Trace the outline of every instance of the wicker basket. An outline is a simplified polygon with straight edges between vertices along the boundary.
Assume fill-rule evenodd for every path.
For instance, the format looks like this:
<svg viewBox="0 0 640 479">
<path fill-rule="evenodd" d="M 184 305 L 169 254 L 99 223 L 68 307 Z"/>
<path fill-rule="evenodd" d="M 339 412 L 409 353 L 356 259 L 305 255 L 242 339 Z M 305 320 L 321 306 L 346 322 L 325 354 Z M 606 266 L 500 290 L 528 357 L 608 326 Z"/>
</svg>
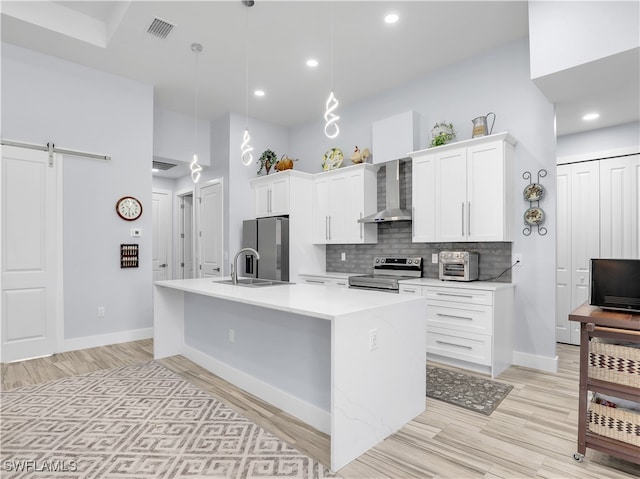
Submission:
<svg viewBox="0 0 640 479">
<path fill-rule="evenodd" d="M 594 433 L 640 447 L 640 413 L 614 408 L 591 402 L 589 406 L 588 417 L 588 429 Z"/>
<path fill-rule="evenodd" d="M 589 362 L 588 375 L 592 378 L 633 387 L 640 388 L 640 349 L 618 345 L 605 343 L 592 340 L 590 341 Z"/>
</svg>

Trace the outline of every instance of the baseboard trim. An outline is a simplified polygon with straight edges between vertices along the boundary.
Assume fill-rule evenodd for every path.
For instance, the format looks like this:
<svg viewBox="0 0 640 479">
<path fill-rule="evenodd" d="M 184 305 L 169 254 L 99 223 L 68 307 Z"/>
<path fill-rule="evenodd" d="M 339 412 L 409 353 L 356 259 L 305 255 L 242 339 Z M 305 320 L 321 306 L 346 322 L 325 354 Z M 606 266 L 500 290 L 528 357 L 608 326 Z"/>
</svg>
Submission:
<svg viewBox="0 0 640 479">
<path fill-rule="evenodd" d="M 300 399 L 282 390 L 268 384 L 248 374 L 211 357 L 192 347 L 184 344 L 182 355 L 192 361 L 233 384 L 296 417 L 322 432 L 330 435 L 331 425 L 330 413 L 314 405 Z"/>
<path fill-rule="evenodd" d="M 141 329 L 121 331 L 113 333 L 76 338 L 64 339 L 60 345 L 59 352 L 65 352 L 110 345 L 145 339 L 153 338 L 153 328 L 145 328 Z"/>
<path fill-rule="evenodd" d="M 558 356 L 552 357 L 546 357 L 517 351 L 513 351 L 513 364 L 519 366 L 535 369 L 555 374 L 558 370 Z"/>
</svg>

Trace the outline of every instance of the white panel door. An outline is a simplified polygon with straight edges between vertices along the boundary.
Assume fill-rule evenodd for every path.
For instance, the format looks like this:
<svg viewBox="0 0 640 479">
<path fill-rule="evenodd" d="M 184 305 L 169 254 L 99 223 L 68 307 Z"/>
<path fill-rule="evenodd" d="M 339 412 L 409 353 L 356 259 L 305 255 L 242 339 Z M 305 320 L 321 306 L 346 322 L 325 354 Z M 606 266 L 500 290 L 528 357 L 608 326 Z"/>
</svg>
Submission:
<svg viewBox="0 0 640 479">
<path fill-rule="evenodd" d="M 3 146 L 1 175 L 2 205 L 2 363 L 53 354 L 56 350 L 58 296 L 57 273 L 58 264 L 57 225 L 57 206 L 56 161 L 50 166 L 47 152 L 15 147 Z"/>
<path fill-rule="evenodd" d="M 152 218 L 153 229 L 152 236 L 152 262 L 153 280 L 156 281 L 169 279 L 169 258 L 171 230 L 170 226 L 171 212 L 170 191 L 157 190 L 152 192 Z"/>
<path fill-rule="evenodd" d="M 193 194 L 188 194 L 179 196 L 180 207 L 179 214 L 179 230 L 178 239 L 179 243 L 178 254 L 178 279 L 187 279 L 196 277 L 194 268 L 193 227 L 193 214 L 194 210 L 193 203 Z"/>
<path fill-rule="evenodd" d="M 590 161 L 571 165 L 571 220 L 572 238 L 571 243 L 572 281 L 573 287 L 571 308 L 575 308 L 589 299 L 590 270 L 590 259 L 600 257 L 599 235 L 600 231 L 599 218 L 599 161 Z"/>
<path fill-rule="evenodd" d="M 217 277 L 222 276 L 223 267 L 222 263 L 223 253 L 223 217 L 222 184 L 218 182 L 201 188 L 200 191 L 200 213 L 199 217 L 200 239 L 200 277 Z"/>
<path fill-rule="evenodd" d="M 557 170 L 557 238 L 556 265 L 556 342 L 571 343 L 571 335 L 572 323 L 568 320 L 568 316 L 571 311 L 571 276 L 571 191 L 570 187 L 571 177 L 571 165 L 558 165 Z"/>
<path fill-rule="evenodd" d="M 600 257 L 605 258 L 638 258 L 637 213 L 637 201 L 633 201 L 637 196 L 637 173 L 640 163 L 640 155 L 630 156 L 600 160 Z"/>
</svg>

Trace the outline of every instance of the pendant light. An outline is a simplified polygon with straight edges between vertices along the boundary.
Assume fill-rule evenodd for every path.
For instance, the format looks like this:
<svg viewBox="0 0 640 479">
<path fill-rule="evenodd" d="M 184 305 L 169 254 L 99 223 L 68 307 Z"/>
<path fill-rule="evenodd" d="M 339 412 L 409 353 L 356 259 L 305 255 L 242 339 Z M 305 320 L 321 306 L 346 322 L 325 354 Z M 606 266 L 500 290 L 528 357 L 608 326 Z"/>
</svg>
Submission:
<svg viewBox="0 0 640 479">
<path fill-rule="evenodd" d="M 195 57 L 196 70 L 195 79 L 195 106 L 194 111 L 195 111 L 194 134 L 194 150 L 193 159 L 190 165 L 192 181 L 197 184 L 201 175 L 202 167 L 198 162 L 197 148 L 198 144 L 198 71 L 198 56 L 203 50 L 202 44 L 197 43 L 191 43 L 191 49 L 194 53 Z"/>
<path fill-rule="evenodd" d="M 339 127 L 337 123 L 340 117 L 334 113 L 339 104 L 339 103 L 334 94 L 334 87 L 333 70 L 334 66 L 333 55 L 333 2 L 331 2 L 330 27 L 330 64 L 331 90 L 325 106 L 324 118 L 325 122 L 324 131 L 326 136 L 331 139 L 336 138 L 339 133 Z"/>
<path fill-rule="evenodd" d="M 241 158 L 242 162 L 245 166 L 249 166 L 253 161 L 253 156 L 252 154 L 253 148 L 250 144 L 251 137 L 250 136 L 248 127 L 249 117 L 249 39 L 249 11 L 248 9 L 254 5 L 254 0 L 242 0 L 242 4 L 247 7 L 246 24 L 246 69 L 245 84 L 246 88 L 245 109 L 245 128 L 241 145 Z"/>
</svg>

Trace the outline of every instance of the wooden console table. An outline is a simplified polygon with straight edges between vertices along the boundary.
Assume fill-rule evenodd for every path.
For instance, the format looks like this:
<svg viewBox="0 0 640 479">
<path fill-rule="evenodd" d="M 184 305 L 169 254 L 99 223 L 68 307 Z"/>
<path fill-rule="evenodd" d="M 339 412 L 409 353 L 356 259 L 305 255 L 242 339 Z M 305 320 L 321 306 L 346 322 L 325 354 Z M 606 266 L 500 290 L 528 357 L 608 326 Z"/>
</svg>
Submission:
<svg viewBox="0 0 640 479">
<path fill-rule="evenodd" d="M 608 338 L 628 342 L 640 343 L 640 314 L 608 311 L 584 303 L 569 315 L 569 321 L 581 322 L 580 357 L 579 414 L 578 433 L 578 452 L 573 456 L 577 460 L 583 460 L 587 447 L 589 447 L 640 465 L 640 448 L 628 443 L 600 435 L 588 430 L 588 408 L 587 399 L 589 390 L 616 397 L 633 401 L 638 401 L 640 397 L 640 389 L 630 386 L 593 378 L 589 376 L 589 343 L 592 337 Z"/>
</svg>

